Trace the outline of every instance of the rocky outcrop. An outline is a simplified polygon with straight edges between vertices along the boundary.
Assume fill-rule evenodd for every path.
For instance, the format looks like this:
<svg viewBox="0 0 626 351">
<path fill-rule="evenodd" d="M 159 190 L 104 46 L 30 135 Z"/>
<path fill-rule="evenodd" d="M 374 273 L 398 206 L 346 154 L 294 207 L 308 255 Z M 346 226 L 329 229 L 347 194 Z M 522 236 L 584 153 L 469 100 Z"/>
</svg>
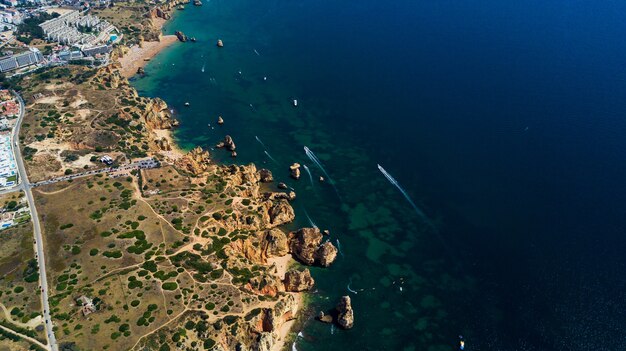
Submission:
<svg viewBox="0 0 626 351">
<path fill-rule="evenodd" d="M 297 231 L 289 234 L 289 248 L 291 253 L 304 264 L 311 265 L 315 264 L 326 267 L 330 265 L 336 259 L 337 251 L 333 244 L 328 241 L 322 244 L 322 234 L 318 228 L 302 228 Z"/>
<path fill-rule="evenodd" d="M 341 327 L 345 329 L 349 329 L 353 327 L 354 323 L 354 313 L 351 304 L 351 300 L 349 296 L 342 296 L 341 299 L 336 308 L 338 314 L 337 317 L 337 324 Z"/>
<path fill-rule="evenodd" d="M 188 38 L 184 33 L 180 31 L 176 31 L 175 34 L 179 41 L 184 42 L 185 42 L 189 39 Z"/>
<path fill-rule="evenodd" d="M 155 7 L 150 10 L 149 15 L 150 18 L 159 18 L 163 19 L 168 20 L 172 17 L 171 16 L 168 12 L 164 11 L 161 7 Z"/>
<path fill-rule="evenodd" d="M 287 193 L 281 192 L 268 192 L 263 194 L 264 199 L 269 200 L 275 200 L 284 199 L 290 201 L 292 201 L 296 199 L 296 193 L 293 191 L 291 191 Z"/>
<path fill-rule="evenodd" d="M 164 151 L 168 151 L 172 150 L 171 146 L 167 138 L 164 137 L 156 140 L 155 139 L 155 143 L 158 149 L 159 150 Z"/>
<path fill-rule="evenodd" d="M 295 216 L 293 208 L 289 204 L 287 200 L 281 199 L 276 202 L 270 207 L 268 211 L 270 224 L 276 226 L 283 224 L 288 223 L 294 220 Z"/>
<path fill-rule="evenodd" d="M 318 264 L 324 267 L 330 266 L 334 261 L 336 259 L 338 250 L 333 244 L 328 241 L 326 241 L 319 247 L 316 253 L 316 260 Z"/>
<path fill-rule="evenodd" d="M 268 183 L 273 181 L 273 176 L 270 170 L 266 169 L 263 169 L 259 170 L 259 175 L 260 181 L 264 183 Z"/>
<path fill-rule="evenodd" d="M 300 172 L 300 165 L 299 163 L 295 163 L 290 166 L 290 174 L 292 178 L 296 179 L 296 180 L 300 178 L 301 173 Z"/>
<path fill-rule="evenodd" d="M 325 312 L 321 311 L 320 311 L 316 317 L 316 319 L 324 323 L 333 323 L 334 319 L 332 315 L 330 314 L 326 314 Z"/>
<path fill-rule="evenodd" d="M 235 151 L 236 147 L 234 141 L 230 135 L 226 135 L 223 141 L 216 144 L 216 148 L 224 148 L 232 152 L 233 151 Z"/>
<path fill-rule="evenodd" d="M 265 238 L 266 245 L 266 249 L 267 257 L 281 257 L 285 255 L 289 252 L 288 242 L 286 234 L 282 231 L 278 229 L 272 229 L 267 232 Z"/>
<path fill-rule="evenodd" d="M 314 279 L 311 277 L 309 269 L 305 269 L 301 271 L 296 269 L 292 269 L 286 272 L 285 277 L 283 281 L 285 286 L 285 291 L 290 292 L 299 292 L 309 290 L 313 287 L 314 283 Z"/>
<path fill-rule="evenodd" d="M 158 98 L 151 99 L 146 105 L 144 114 L 143 118 L 149 128 L 154 129 L 169 129 L 173 127 L 178 125 L 178 121 L 171 118 L 171 114 L 166 103 L 162 99 Z"/>
<path fill-rule="evenodd" d="M 135 73 L 143 75 L 145 74 L 145 71 L 143 67 L 138 67 L 137 72 Z"/>
<path fill-rule="evenodd" d="M 176 161 L 176 166 L 188 173 L 196 175 L 202 174 L 208 170 L 210 162 L 210 157 L 209 152 L 204 150 L 200 147 L 196 147 L 188 153 L 181 158 Z"/>
</svg>

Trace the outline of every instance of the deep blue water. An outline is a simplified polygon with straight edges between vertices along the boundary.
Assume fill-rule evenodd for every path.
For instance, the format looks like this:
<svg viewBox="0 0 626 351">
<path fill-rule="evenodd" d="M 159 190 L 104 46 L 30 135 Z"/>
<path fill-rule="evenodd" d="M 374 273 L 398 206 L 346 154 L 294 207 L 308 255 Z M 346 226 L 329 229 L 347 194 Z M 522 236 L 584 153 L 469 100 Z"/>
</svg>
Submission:
<svg viewBox="0 0 626 351">
<path fill-rule="evenodd" d="M 318 291 L 311 295 L 311 311 L 303 316 L 304 339 L 297 339 L 298 350 L 457 350 L 459 333 L 466 337 L 466 350 L 618 350 L 626 340 L 626 254 L 626 185 L 626 5 L 623 1 L 554 1 L 294 0 L 290 1 L 214 0 L 178 13 L 165 31 L 182 30 L 199 42 L 173 45 L 147 66 L 147 76 L 133 82 L 142 94 L 163 97 L 177 112 L 182 125 L 175 135 L 183 147 L 210 146 L 229 133 L 238 145 L 238 162 L 253 162 L 271 169 L 276 177 L 297 188 L 298 225 L 308 225 L 304 209 L 318 226 L 332 229 L 332 240 L 340 239 L 343 254 L 331 269 L 313 269 Z M 309 318 L 320 309 L 331 308 L 343 294 L 351 294 L 357 316 L 354 330 L 334 332 Z M 336 184 L 338 196 L 329 183 L 309 182 L 307 174 L 298 182 L 288 180 L 288 165 L 296 161 L 308 165 L 316 179 L 322 173 L 303 153 L 304 144 L 315 152 Z M 435 227 L 431 229 L 375 167 L 379 163 L 397 179 Z M 222 128 L 207 128 L 220 114 L 227 122 Z M 278 163 L 269 160 L 254 136 L 258 136 Z M 225 153 L 214 151 L 215 159 L 233 163 Z M 217 38 L 224 39 L 224 49 L 215 48 Z M 348 293 L 348 282 L 359 294 Z M 295 97 L 300 103 L 296 109 L 290 103 Z"/>
</svg>

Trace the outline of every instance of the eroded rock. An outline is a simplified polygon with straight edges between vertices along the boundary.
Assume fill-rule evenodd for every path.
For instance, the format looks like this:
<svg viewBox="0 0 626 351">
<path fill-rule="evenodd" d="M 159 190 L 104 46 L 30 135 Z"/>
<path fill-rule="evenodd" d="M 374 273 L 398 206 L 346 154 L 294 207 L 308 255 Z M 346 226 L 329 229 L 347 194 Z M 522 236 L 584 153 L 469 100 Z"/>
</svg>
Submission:
<svg viewBox="0 0 626 351">
<path fill-rule="evenodd" d="M 299 292 L 309 290 L 313 287 L 314 283 L 314 279 L 311 277 L 309 269 L 305 269 L 301 271 L 297 269 L 292 269 L 286 272 L 285 277 L 283 281 L 285 286 L 285 291 L 292 292 Z"/>
</svg>

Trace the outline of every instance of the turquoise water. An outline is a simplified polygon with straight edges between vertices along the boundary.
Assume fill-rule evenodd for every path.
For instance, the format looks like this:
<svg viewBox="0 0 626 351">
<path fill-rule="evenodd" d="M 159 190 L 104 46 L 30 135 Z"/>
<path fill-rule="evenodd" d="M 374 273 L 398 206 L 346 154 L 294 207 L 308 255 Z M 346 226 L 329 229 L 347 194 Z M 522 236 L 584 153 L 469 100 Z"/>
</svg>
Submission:
<svg viewBox="0 0 626 351">
<path fill-rule="evenodd" d="M 626 242 L 623 238 L 626 164 L 625 144 L 626 78 L 626 23 L 620 16 L 626 5 L 614 2 L 598 4 L 580 1 L 526 2 L 480 0 L 475 2 L 350 0 L 297 0 L 289 1 L 213 0 L 177 13 L 165 30 L 170 34 L 179 29 L 198 40 L 194 43 L 178 43 L 165 50 L 146 66 L 146 76 L 132 81 L 141 94 L 164 97 L 182 123 L 175 135 L 182 147 L 212 146 L 229 133 L 237 143 L 238 163 L 256 162 L 296 189 L 297 226 L 311 225 L 306 215 L 321 228 L 329 228 L 342 249 L 338 261 L 329 269 L 312 269 L 316 284 L 311 309 L 302 319 L 303 338 L 297 339 L 297 350 L 456 350 L 460 334 L 466 339 L 466 350 L 613 350 L 621 348 L 624 336 Z M 337 331 L 312 319 L 318 310 L 331 308 L 342 294 L 351 294 L 356 318 L 354 330 Z M 288 179 L 288 166 L 297 161 L 312 170 L 312 183 L 305 172 L 299 182 Z M 304 145 L 314 152 L 333 182 L 320 183 L 315 180 L 325 173 L 306 156 Z M 410 201 L 377 168 L 378 163 L 401 185 Z M 225 163 L 234 162 L 225 151 L 215 150 L 212 157 Z M 226 124 L 218 128 L 215 121 L 221 114 Z M 225 41 L 222 50 L 215 46 L 217 39 Z"/>
</svg>

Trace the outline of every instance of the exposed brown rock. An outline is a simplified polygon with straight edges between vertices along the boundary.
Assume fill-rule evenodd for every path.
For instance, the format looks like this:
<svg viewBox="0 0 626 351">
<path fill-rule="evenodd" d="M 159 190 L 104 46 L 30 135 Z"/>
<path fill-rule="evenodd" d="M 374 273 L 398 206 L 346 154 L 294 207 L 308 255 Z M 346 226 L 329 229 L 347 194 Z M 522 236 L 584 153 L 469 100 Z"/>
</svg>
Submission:
<svg viewBox="0 0 626 351">
<path fill-rule="evenodd" d="M 169 129 L 179 124 L 177 121 L 171 118 L 171 114 L 166 103 L 160 98 L 156 98 L 148 101 L 146 105 L 145 110 L 143 117 L 145 121 L 147 126 L 151 129 Z"/>
<path fill-rule="evenodd" d="M 274 180 L 271 171 L 267 169 L 262 169 L 260 170 L 259 171 L 259 177 L 261 182 L 266 183 L 272 182 Z"/>
<path fill-rule="evenodd" d="M 234 141 L 230 135 L 226 135 L 223 141 L 222 141 L 217 144 L 216 143 L 216 148 L 225 148 L 230 151 L 235 151 L 236 147 Z"/>
<path fill-rule="evenodd" d="M 155 139 L 155 143 L 158 149 L 164 151 L 169 151 L 172 149 L 167 138 L 164 137 L 156 140 Z"/>
<path fill-rule="evenodd" d="M 321 244 L 322 239 L 322 235 L 318 228 L 302 228 L 297 231 L 289 234 L 289 244 L 290 252 L 298 259 L 302 262 L 308 265 L 317 264 L 326 267 L 330 265 L 335 259 L 337 254 L 337 250 L 332 243 L 328 242 Z"/>
<path fill-rule="evenodd" d="M 333 323 L 333 319 L 334 320 L 331 314 L 327 314 L 322 311 L 320 311 L 316 317 L 316 319 L 324 323 Z"/>
<path fill-rule="evenodd" d="M 209 152 L 204 150 L 200 147 L 196 147 L 188 153 L 181 158 L 176 161 L 176 166 L 180 168 L 186 172 L 196 175 L 202 174 L 207 171 L 210 163 L 210 159 Z"/>
<path fill-rule="evenodd" d="M 175 34 L 179 41 L 184 42 L 185 42 L 189 39 L 188 38 L 184 33 L 180 31 L 176 31 Z"/>
<path fill-rule="evenodd" d="M 338 250 L 333 244 L 328 241 L 320 246 L 317 251 L 315 255 L 316 262 L 323 267 L 327 267 L 331 265 L 334 261 L 336 259 Z"/>
<path fill-rule="evenodd" d="M 293 208 L 289 204 L 287 200 L 281 199 L 275 203 L 270 207 L 268 212 L 270 219 L 270 224 L 275 226 L 290 222 L 294 220 L 295 216 Z"/>
<path fill-rule="evenodd" d="M 296 269 L 292 269 L 287 271 L 284 279 L 285 291 L 292 292 L 299 292 L 309 290 L 313 287 L 314 283 L 314 279 L 311 277 L 309 269 L 305 269 L 301 271 Z"/>
<path fill-rule="evenodd" d="M 290 174 L 292 178 L 296 179 L 296 180 L 300 178 L 300 165 L 299 163 L 295 163 L 290 166 Z"/>
<path fill-rule="evenodd" d="M 282 231 L 278 229 L 272 229 L 267 232 L 265 237 L 267 257 L 281 257 L 285 255 L 289 252 L 288 242 L 286 234 Z"/>
<path fill-rule="evenodd" d="M 351 304 L 351 300 L 349 296 L 342 296 L 342 297 L 336 308 L 338 313 L 337 320 L 337 324 L 341 327 L 345 329 L 349 329 L 353 327 L 354 323 L 354 313 Z"/>
</svg>

